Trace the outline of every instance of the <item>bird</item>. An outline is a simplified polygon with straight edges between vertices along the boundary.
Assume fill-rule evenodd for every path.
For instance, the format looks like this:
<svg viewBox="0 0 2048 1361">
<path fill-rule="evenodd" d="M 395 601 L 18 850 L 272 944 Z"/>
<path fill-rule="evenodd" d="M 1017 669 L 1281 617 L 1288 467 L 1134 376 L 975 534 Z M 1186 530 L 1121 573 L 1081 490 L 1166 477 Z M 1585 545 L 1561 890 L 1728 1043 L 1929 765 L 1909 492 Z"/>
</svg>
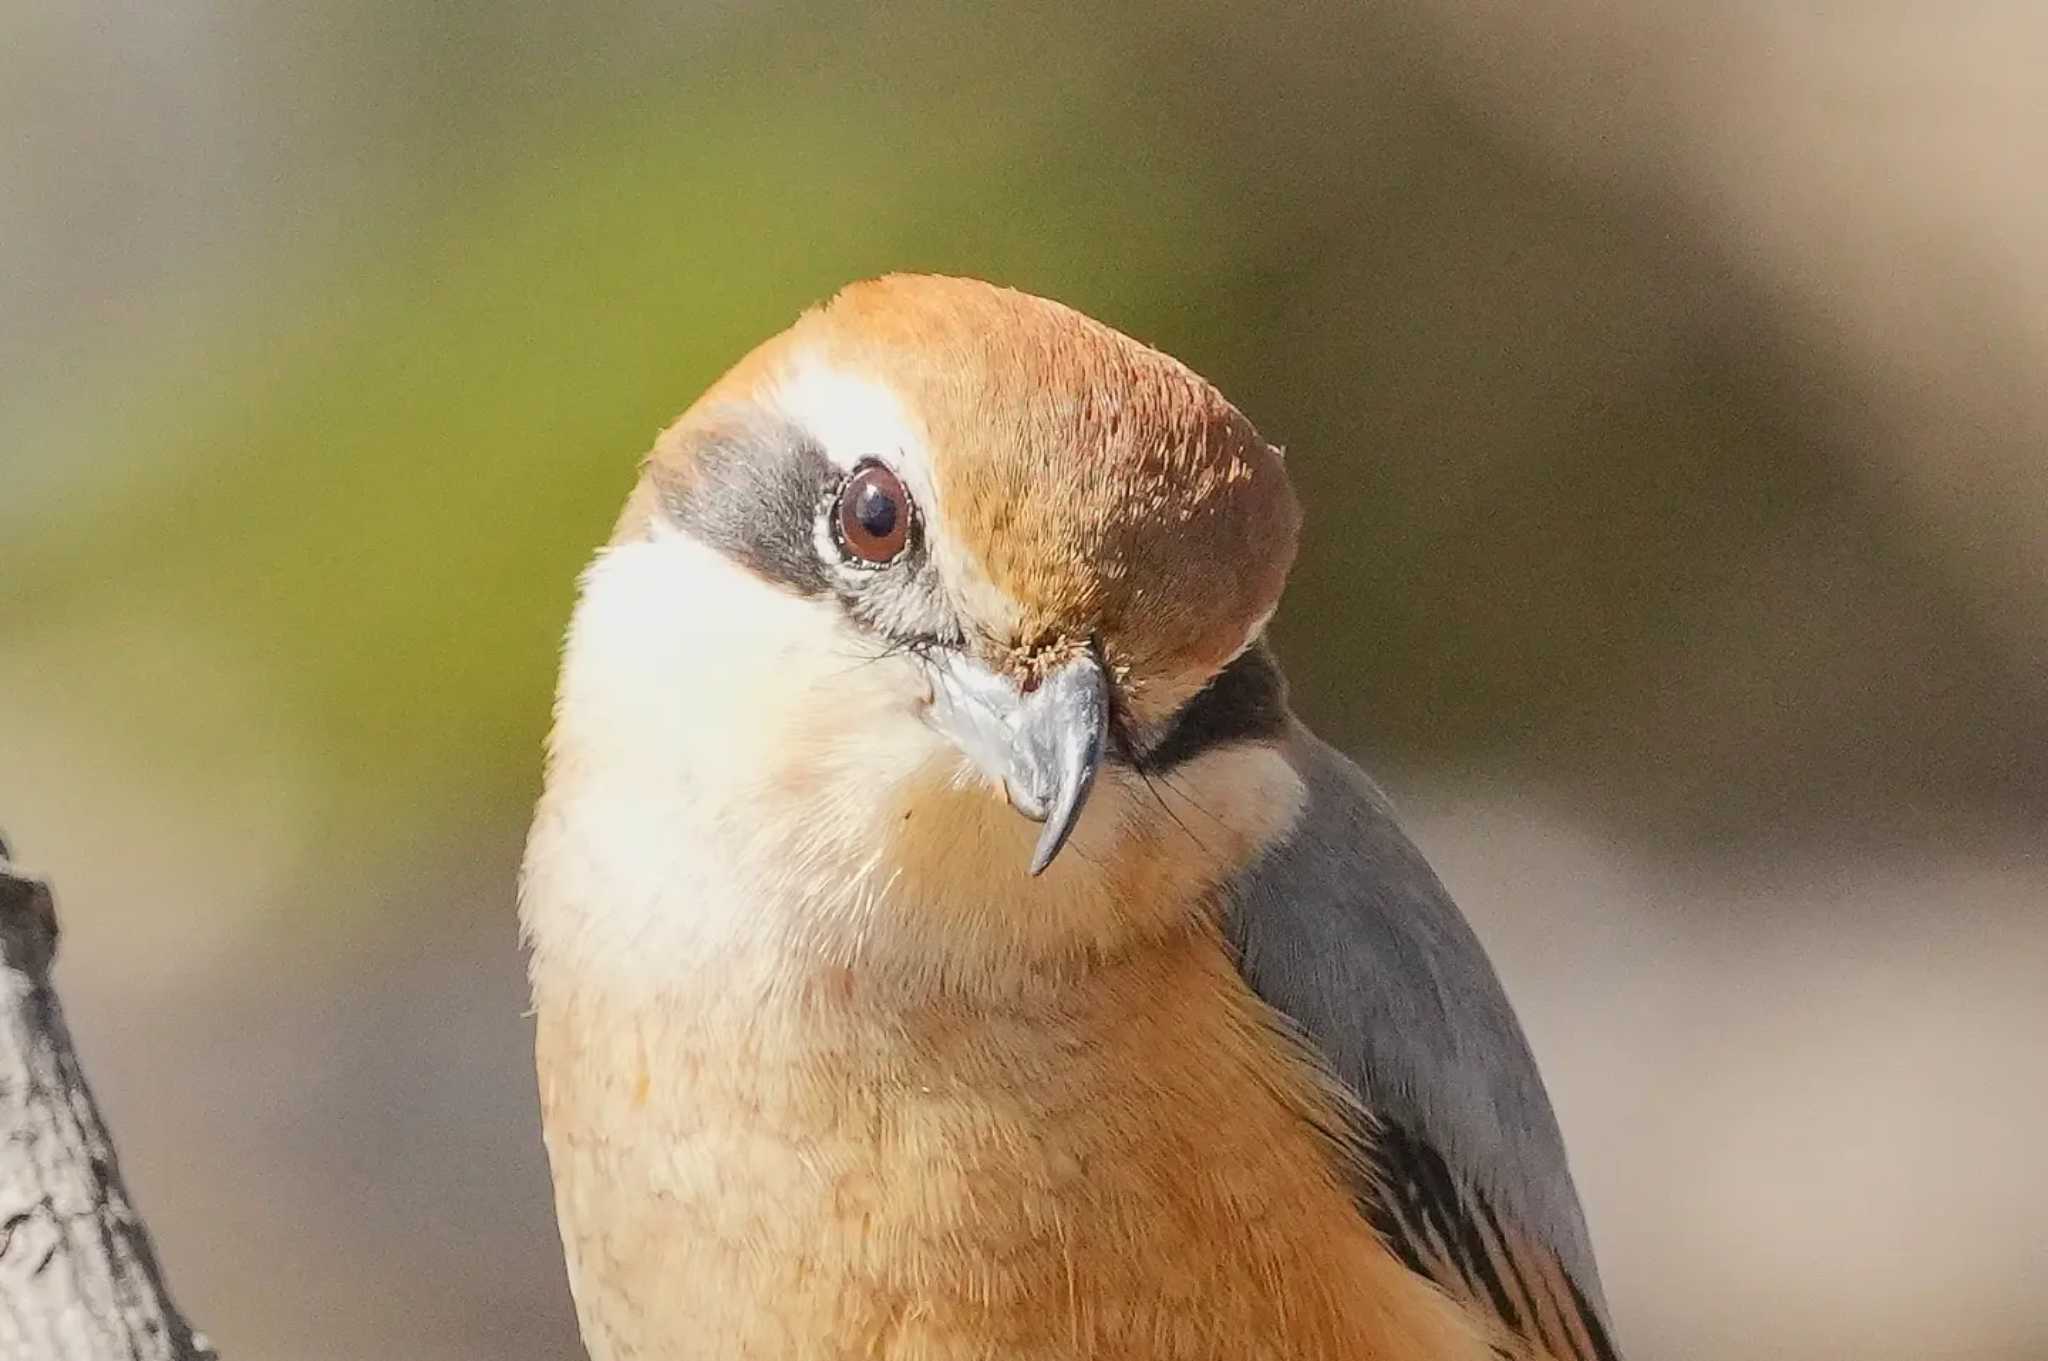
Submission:
<svg viewBox="0 0 2048 1361">
<path fill-rule="evenodd" d="M 1375 782 L 1295 718 L 1268 630 L 1296 556 L 1304 515 L 1282 455 L 1214 386 L 1176 359 L 1058 302 L 975 279 L 898 273 L 848 285 L 742 359 L 657 437 L 608 540 L 582 574 L 566 637 L 543 782 L 519 878 L 542 1127 L 571 1294 L 592 1361 L 724 1359 L 1439 1361 L 1612 1361 L 1618 1352 L 1555 1114 L 1525 1036 L 1481 945 Z"/>
</svg>

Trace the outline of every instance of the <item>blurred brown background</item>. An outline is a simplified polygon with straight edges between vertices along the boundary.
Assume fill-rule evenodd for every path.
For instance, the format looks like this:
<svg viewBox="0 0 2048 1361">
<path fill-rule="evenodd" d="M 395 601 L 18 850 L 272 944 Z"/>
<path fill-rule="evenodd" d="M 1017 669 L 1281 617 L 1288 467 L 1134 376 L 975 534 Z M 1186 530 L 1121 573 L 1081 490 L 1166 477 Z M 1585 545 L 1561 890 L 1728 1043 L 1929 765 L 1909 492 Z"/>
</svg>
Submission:
<svg viewBox="0 0 2048 1361">
<path fill-rule="evenodd" d="M 969 272 L 1058 296 L 1185 357 L 1287 446 L 1309 510 L 1308 550 L 1277 631 L 1305 709 L 1384 776 L 1496 956 L 1554 1086 L 1624 1345 L 1637 1357 L 2048 1357 L 2048 382 L 2048 10 L 2037 4 L 1727 3 L 1133 5 L 978 13 L 943 4 L 334 0 L 295 8 L 240 0 L 0 1 L 0 819 L 23 862 L 55 877 L 68 936 L 58 977 L 178 1297 L 234 1358 L 546 1358 L 575 1356 L 534 1117 L 511 889 L 571 584 L 655 430 L 744 349 L 846 279 L 900 267 Z"/>
</svg>

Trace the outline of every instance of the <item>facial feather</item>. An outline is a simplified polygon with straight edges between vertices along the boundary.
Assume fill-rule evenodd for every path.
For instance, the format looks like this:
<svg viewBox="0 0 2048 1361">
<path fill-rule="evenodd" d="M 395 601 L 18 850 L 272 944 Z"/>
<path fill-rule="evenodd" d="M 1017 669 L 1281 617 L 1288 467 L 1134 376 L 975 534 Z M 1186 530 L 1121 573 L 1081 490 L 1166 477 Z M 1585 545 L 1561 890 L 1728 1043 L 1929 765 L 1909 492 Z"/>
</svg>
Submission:
<svg viewBox="0 0 2048 1361">
<path fill-rule="evenodd" d="M 578 965 L 616 972 L 686 970 L 774 938 L 810 963 L 857 964 L 883 974 L 976 991 L 1019 986 L 1043 969 L 1111 955 L 1187 921 L 1207 891 L 1287 827 L 1301 798 L 1299 781 L 1279 754 L 1256 745 L 1210 751 L 1157 778 L 1126 769 L 1111 773 L 1067 860 L 1039 880 L 1021 875 L 1031 830 L 917 715 L 928 694 L 914 672 L 861 637 L 829 603 L 789 593 L 681 532 L 663 529 L 647 541 L 612 546 L 589 571 L 569 637 L 549 776 L 528 861 L 528 902 L 574 921 L 534 932 L 537 950 L 575 952 Z"/>
<path fill-rule="evenodd" d="M 850 287 L 738 363 L 659 439 L 648 464 L 656 482 L 682 486 L 696 475 L 707 428 L 737 405 L 773 410 L 811 434 L 840 468 L 868 456 L 890 459 L 931 511 L 939 556 L 964 609 L 995 648 L 1026 660 L 1074 638 L 1098 637 L 1125 679 L 1128 701 L 1147 719 L 1162 718 L 1248 643 L 1271 614 L 1293 560 L 1301 517 L 1279 453 L 1215 388 L 1176 360 L 1057 303 L 969 280 L 895 275 Z M 643 494 L 622 515 L 615 540 L 642 532 L 658 505 Z"/>
</svg>

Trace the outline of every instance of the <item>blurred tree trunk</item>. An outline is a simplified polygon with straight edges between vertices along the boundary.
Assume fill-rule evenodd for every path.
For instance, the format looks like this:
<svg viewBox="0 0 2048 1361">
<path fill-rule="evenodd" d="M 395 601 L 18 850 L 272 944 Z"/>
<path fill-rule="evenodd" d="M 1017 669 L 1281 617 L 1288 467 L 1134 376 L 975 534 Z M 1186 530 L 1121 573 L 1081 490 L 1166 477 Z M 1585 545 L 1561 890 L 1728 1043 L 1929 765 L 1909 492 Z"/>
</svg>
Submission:
<svg viewBox="0 0 2048 1361">
<path fill-rule="evenodd" d="M 169 1297 L 147 1233 L 129 1201 L 107 1131 L 81 1071 L 49 974 L 58 938 L 53 903 L 47 884 L 16 874 L 0 842 L 0 1361 L 212 1361 L 214 1350 L 182 1319 Z"/>
</svg>

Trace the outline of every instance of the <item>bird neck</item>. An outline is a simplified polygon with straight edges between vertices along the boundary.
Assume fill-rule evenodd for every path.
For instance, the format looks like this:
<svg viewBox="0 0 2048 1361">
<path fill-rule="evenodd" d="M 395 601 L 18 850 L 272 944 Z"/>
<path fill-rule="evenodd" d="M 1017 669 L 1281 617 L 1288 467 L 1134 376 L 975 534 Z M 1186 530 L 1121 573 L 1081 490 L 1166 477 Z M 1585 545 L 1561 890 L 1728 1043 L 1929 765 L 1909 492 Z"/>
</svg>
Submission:
<svg viewBox="0 0 2048 1361">
<path fill-rule="evenodd" d="M 760 801 L 743 810 L 708 804 L 686 783 L 675 792 L 575 763 L 559 763 L 536 814 L 522 880 L 522 920 L 536 972 L 635 994 L 750 977 L 766 988 L 801 988 L 834 970 L 852 970 L 876 996 L 979 1001 L 1005 1008 L 1030 995 L 1055 993 L 1105 966 L 1212 924 L 1219 891 L 1293 822 L 1303 786 L 1279 748 L 1247 745 L 1214 752 L 1180 768 L 1164 788 L 1128 770 L 1109 771 L 1070 850 L 1041 877 L 1025 873 L 1033 827 L 983 787 L 963 785 L 950 765 L 921 772 L 878 799 L 869 789 L 824 785 L 778 804 Z"/>
</svg>

